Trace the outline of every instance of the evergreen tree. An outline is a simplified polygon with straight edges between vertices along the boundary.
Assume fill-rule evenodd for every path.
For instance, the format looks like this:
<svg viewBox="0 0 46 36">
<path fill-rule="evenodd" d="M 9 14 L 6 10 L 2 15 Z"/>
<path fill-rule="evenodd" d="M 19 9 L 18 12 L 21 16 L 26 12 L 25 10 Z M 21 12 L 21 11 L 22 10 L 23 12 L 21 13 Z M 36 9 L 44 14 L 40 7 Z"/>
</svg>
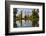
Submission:
<svg viewBox="0 0 46 36">
<path fill-rule="evenodd" d="M 32 26 L 35 27 L 38 23 L 39 18 L 37 10 L 36 12 L 35 9 L 33 9 L 32 14 L 29 19 L 32 21 Z"/>
<path fill-rule="evenodd" d="M 14 18 L 13 19 L 14 25 L 12 26 L 17 27 L 16 20 L 17 8 L 14 8 L 13 11 L 14 17 L 13 15 Z"/>
</svg>

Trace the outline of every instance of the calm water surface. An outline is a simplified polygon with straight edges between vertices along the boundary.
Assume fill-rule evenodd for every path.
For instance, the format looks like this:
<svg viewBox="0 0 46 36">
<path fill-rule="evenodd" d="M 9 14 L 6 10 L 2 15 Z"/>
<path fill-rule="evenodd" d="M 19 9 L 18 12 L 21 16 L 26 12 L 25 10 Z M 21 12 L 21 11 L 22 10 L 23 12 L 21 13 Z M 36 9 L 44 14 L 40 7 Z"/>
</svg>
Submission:
<svg viewBox="0 0 46 36">
<path fill-rule="evenodd" d="M 28 27 L 32 27 L 32 23 L 29 19 L 29 22 L 27 19 L 25 23 L 25 20 L 22 20 L 22 26 L 21 26 L 21 22 L 17 21 L 16 20 L 17 27 Z"/>
</svg>

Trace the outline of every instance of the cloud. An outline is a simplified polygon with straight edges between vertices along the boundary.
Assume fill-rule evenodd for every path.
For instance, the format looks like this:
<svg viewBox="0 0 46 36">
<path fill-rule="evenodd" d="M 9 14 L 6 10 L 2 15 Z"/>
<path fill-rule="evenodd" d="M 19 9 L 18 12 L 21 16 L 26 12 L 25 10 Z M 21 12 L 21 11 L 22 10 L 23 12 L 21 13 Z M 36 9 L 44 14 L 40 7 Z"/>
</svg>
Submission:
<svg viewBox="0 0 46 36">
<path fill-rule="evenodd" d="M 22 10 L 23 16 L 26 15 L 31 15 L 32 13 L 32 9 L 30 8 L 17 8 L 17 10 L 18 10 L 16 15 L 22 14 L 21 13 Z"/>
</svg>

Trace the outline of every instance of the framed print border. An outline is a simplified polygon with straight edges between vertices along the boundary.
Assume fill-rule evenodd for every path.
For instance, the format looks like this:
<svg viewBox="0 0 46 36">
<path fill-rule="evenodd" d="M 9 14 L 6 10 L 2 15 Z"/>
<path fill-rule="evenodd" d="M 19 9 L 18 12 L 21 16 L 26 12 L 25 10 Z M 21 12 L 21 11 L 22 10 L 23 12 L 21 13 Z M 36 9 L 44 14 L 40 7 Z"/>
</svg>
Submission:
<svg viewBox="0 0 46 36">
<path fill-rule="evenodd" d="M 27 2 L 15 1 L 5 1 L 5 35 L 14 35 L 25 34 L 34 34 L 41 33 L 45 33 L 45 3 L 37 2 Z M 22 32 L 17 32 L 9 33 L 9 29 L 10 25 L 9 27 L 10 20 L 9 22 L 10 18 L 9 20 L 10 15 L 9 17 L 10 13 L 9 11 L 10 11 L 9 7 L 10 9 L 10 4 L 17 4 L 15 3 L 20 3 L 25 4 L 23 3 L 31 5 L 29 4 L 41 5 L 42 5 L 42 13 L 43 13 L 42 17 L 43 15 L 42 20 L 43 18 L 42 22 L 43 28 L 42 26 L 42 31 L 34 31 Z"/>
</svg>

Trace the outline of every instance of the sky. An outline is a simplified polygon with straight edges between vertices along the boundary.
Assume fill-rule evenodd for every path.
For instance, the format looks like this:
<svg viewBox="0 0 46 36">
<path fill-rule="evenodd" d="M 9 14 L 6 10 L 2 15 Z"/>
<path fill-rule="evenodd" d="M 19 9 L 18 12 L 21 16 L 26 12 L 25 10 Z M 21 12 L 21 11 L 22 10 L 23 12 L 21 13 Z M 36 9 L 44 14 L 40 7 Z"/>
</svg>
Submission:
<svg viewBox="0 0 46 36">
<path fill-rule="evenodd" d="M 17 15 L 21 14 L 21 11 L 23 11 L 22 14 L 23 12 L 22 16 L 24 17 L 26 15 L 31 15 L 32 13 L 32 9 L 30 8 L 17 8 L 17 10 L 18 10 L 16 15 L 19 16 Z"/>
</svg>

